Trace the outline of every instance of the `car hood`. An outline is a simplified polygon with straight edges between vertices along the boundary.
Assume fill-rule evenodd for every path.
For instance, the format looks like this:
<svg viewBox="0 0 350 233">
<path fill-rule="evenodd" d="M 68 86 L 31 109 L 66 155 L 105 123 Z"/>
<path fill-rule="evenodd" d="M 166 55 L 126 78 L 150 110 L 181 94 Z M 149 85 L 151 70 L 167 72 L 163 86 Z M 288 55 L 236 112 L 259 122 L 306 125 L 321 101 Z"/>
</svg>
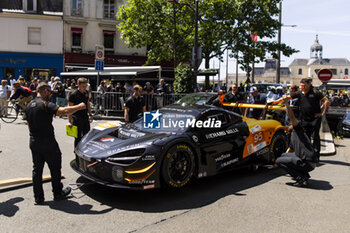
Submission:
<svg viewBox="0 0 350 233">
<path fill-rule="evenodd" d="M 159 139 L 164 139 L 172 134 L 166 133 L 161 133 L 157 134 L 153 133 L 137 131 L 137 130 L 127 127 L 120 127 L 113 130 L 108 129 L 101 132 L 96 132 L 93 129 L 82 141 L 76 149 L 76 152 L 82 156 L 87 158 L 102 159 L 109 157 L 109 156 L 124 152 L 147 147 L 155 143 Z"/>
</svg>

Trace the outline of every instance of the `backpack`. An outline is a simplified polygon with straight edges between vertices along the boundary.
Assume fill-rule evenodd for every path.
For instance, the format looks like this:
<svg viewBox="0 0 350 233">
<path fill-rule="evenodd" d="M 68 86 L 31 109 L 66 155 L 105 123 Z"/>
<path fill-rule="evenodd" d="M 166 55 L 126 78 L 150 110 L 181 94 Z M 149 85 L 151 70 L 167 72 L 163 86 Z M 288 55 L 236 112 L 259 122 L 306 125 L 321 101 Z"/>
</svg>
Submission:
<svg viewBox="0 0 350 233">
<path fill-rule="evenodd" d="M 32 90 L 30 88 L 22 86 L 22 87 L 27 93 L 32 94 Z"/>
</svg>

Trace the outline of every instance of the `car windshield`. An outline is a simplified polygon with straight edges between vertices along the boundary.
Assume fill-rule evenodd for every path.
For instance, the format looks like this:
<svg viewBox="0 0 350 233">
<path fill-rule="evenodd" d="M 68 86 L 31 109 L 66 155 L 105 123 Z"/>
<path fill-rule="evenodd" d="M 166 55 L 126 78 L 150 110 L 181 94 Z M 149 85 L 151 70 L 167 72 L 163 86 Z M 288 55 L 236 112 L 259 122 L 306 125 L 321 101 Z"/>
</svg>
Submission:
<svg viewBox="0 0 350 233">
<path fill-rule="evenodd" d="M 191 127 L 191 122 L 196 119 L 195 115 L 179 113 L 180 112 L 163 112 L 161 116 L 157 119 L 152 120 L 154 119 L 151 115 L 149 118 L 146 114 L 146 118 L 142 118 L 138 120 L 133 123 L 132 127 L 140 131 L 146 132 L 157 133 L 168 133 L 166 132 L 177 133 L 184 132 L 189 128 Z"/>
<path fill-rule="evenodd" d="M 186 104 L 190 105 L 195 104 L 200 105 L 209 104 L 208 101 L 215 97 L 215 94 L 190 94 L 183 97 L 176 102 L 176 104 Z"/>
</svg>

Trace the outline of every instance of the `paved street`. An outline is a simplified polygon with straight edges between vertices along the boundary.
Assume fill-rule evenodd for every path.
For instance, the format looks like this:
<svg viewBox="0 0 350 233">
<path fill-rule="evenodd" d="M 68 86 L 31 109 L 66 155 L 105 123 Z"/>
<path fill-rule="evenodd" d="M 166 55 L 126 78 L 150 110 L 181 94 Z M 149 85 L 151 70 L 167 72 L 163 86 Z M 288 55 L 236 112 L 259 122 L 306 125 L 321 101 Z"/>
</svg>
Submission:
<svg viewBox="0 0 350 233">
<path fill-rule="evenodd" d="M 59 202 L 52 202 L 51 183 L 44 183 L 46 204 L 42 206 L 34 206 L 32 187 L 28 186 L 14 189 L 0 189 L 0 218 L 1 232 L 350 232 L 350 168 L 350 155 L 348 151 L 350 139 L 335 140 L 337 154 L 332 156 L 323 156 L 319 165 L 311 174 L 310 188 L 297 188 L 286 185 L 290 180 L 281 169 L 269 170 L 261 167 L 255 174 L 245 169 L 199 180 L 180 191 L 174 192 L 155 190 L 140 192 L 110 189 L 94 184 L 85 186 L 78 190 L 73 191 L 70 199 Z M 30 151 L 28 145 L 28 128 L 21 119 L 12 124 L 1 123 L 0 138 L 1 161 L 0 180 L 24 177 L 30 177 L 32 165 Z M 56 118 L 54 122 L 56 136 L 63 154 L 63 172 L 66 178 L 62 181 L 65 185 L 83 181 L 70 167 L 69 163 L 73 158 L 73 139 L 65 135 L 65 125 L 68 120 Z M 49 174 L 46 166 L 43 174 Z M 95 125 L 101 122 L 94 122 Z"/>
</svg>

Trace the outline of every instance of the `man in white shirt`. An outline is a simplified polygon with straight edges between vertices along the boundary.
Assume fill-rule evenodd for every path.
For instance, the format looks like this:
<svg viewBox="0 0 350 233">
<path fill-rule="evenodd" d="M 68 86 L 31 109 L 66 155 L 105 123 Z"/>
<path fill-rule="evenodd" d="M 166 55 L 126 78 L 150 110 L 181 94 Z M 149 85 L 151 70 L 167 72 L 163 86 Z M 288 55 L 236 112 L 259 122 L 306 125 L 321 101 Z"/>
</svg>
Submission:
<svg viewBox="0 0 350 233">
<path fill-rule="evenodd" d="M 9 98 L 11 94 L 11 90 L 9 86 L 8 87 L 7 83 L 8 85 L 7 80 L 3 80 L 1 81 L 0 92 L 0 106 L 1 110 L 0 115 L 4 115 L 7 116 L 7 108 L 8 98 Z"/>
</svg>

